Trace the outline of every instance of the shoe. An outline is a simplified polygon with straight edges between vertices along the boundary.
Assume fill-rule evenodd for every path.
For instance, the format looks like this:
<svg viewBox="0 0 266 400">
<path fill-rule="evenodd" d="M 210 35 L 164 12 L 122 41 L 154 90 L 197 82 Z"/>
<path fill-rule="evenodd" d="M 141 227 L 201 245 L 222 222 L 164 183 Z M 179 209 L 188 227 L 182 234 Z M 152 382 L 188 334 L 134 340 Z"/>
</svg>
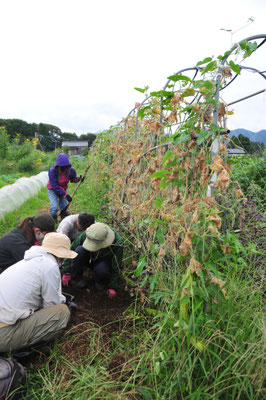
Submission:
<svg viewBox="0 0 266 400">
<path fill-rule="evenodd" d="M 87 284 L 88 283 L 86 279 L 82 278 L 76 282 L 76 287 L 80 289 L 86 288 Z"/>
<path fill-rule="evenodd" d="M 28 350 L 15 351 L 12 353 L 11 354 L 13 358 L 18 359 L 26 358 L 27 357 L 34 353 L 35 352 L 31 349 L 26 349 Z"/>
</svg>

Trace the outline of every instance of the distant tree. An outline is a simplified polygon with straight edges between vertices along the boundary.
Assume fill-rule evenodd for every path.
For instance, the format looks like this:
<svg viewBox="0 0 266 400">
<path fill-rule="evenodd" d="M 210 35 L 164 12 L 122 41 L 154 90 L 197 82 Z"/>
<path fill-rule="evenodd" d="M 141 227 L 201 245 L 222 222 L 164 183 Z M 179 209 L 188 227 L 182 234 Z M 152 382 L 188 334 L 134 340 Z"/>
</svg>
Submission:
<svg viewBox="0 0 266 400">
<path fill-rule="evenodd" d="M 60 137 L 62 141 L 74 141 L 79 140 L 78 135 L 77 137 L 76 133 L 70 133 L 64 132 L 60 134 Z"/>
<path fill-rule="evenodd" d="M 61 136 L 62 132 L 61 132 L 60 128 L 57 127 L 53 125 L 40 123 L 38 129 L 38 136 L 41 143 L 43 147 L 46 151 L 50 151 L 55 149 L 59 147 L 61 147 L 62 141 Z"/>
<path fill-rule="evenodd" d="M 9 137 L 6 131 L 6 128 L 2 126 L 0 126 L 0 158 L 1 160 L 5 159 L 8 155 L 9 143 Z"/>
<path fill-rule="evenodd" d="M 97 136 L 96 134 L 90 133 L 86 133 L 88 134 L 84 134 L 80 135 L 79 140 L 84 141 L 88 141 L 88 147 L 92 146 L 93 143 Z"/>
<path fill-rule="evenodd" d="M 12 139 L 14 139 L 19 132 L 21 138 L 21 142 L 22 142 L 26 139 L 30 139 L 34 138 L 35 134 L 35 133 L 38 129 L 38 125 L 34 123 L 28 123 L 22 120 L 18 119 L 0 119 L 0 126 L 5 126 L 8 136 Z"/>
<path fill-rule="evenodd" d="M 253 142 L 247 137 L 241 134 L 238 136 L 234 136 L 232 137 L 228 147 L 230 148 L 239 147 L 244 149 L 247 154 L 254 154 L 260 155 L 263 153 L 264 149 L 264 143 L 257 142 Z"/>
</svg>

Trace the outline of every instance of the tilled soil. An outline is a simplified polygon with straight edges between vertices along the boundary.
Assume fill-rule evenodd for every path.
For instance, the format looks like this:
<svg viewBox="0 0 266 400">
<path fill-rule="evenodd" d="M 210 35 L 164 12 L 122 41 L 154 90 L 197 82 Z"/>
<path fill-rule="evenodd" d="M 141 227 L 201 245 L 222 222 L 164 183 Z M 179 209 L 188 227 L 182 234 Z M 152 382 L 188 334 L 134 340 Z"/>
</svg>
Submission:
<svg viewBox="0 0 266 400">
<path fill-rule="evenodd" d="M 124 286 L 120 284 L 120 289 L 117 290 L 117 295 L 113 298 L 109 298 L 105 290 L 101 291 L 96 290 L 93 281 L 89 279 L 87 288 L 83 289 L 79 289 L 71 281 L 68 287 L 63 288 L 63 294 L 77 305 L 77 309 L 71 309 L 71 315 L 70 320 L 66 329 L 58 338 L 58 346 L 63 356 L 70 360 L 85 356 L 89 353 L 91 346 L 91 331 L 95 328 L 100 328 L 99 332 L 101 335 L 101 346 L 106 347 L 114 335 L 119 333 L 123 329 L 125 322 L 124 313 L 132 302 L 132 299 L 127 291 L 124 290 Z M 34 366 L 38 367 L 45 354 L 49 355 L 51 347 L 53 347 L 53 342 L 44 346 L 37 346 L 35 351 L 28 356 L 17 359 L 25 366 Z"/>
</svg>

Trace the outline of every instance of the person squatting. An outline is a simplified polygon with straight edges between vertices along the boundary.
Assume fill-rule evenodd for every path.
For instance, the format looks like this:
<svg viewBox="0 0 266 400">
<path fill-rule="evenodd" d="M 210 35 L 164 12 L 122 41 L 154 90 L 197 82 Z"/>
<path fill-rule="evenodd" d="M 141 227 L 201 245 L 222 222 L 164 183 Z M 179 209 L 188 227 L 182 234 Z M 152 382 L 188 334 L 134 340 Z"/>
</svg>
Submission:
<svg viewBox="0 0 266 400">
<path fill-rule="evenodd" d="M 50 213 L 43 213 L 23 219 L 18 226 L 0 238 L 0 353 L 9 354 L 11 352 L 28 350 L 37 344 L 41 344 L 51 341 L 67 326 L 70 316 L 70 308 L 77 308 L 76 304 L 68 300 L 62 291 L 62 286 L 72 285 L 82 290 L 88 286 L 89 281 L 86 276 L 88 271 L 92 272 L 94 286 L 97 291 L 104 291 L 109 298 L 116 297 L 123 256 L 123 239 L 113 228 L 102 222 L 96 222 L 93 214 L 83 212 L 79 214 L 69 215 L 67 211 L 61 215 L 61 221 L 56 230 L 57 214 L 65 208 L 66 202 L 73 199 L 67 194 L 67 183 L 81 181 L 81 176 L 77 179 L 76 172 L 71 166 L 66 154 L 60 152 L 55 165 L 49 169 L 49 181 L 47 186 L 50 203 Z"/>
</svg>

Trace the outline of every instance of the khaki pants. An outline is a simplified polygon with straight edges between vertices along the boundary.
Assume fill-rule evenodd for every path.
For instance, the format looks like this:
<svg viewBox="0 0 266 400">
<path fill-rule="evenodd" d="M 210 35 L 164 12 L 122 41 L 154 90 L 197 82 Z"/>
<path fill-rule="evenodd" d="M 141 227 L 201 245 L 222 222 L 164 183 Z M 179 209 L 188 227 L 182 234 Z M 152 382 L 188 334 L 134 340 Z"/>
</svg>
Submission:
<svg viewBox="0 0 266 400">
<path fill-rule="evenodd" d="M 59 304 L 37 311 L 32 315 L 25 319 L 19 320 L 16 324 L 7 326 L 0 328 L 0 352 L 7 352 L 31 346 L 39 342 L 47 342 L 53 339 L 60 331 L 66 327 L 70 316 L 70 312 L 67 306 L 63 304 Z"/>
</svg>

